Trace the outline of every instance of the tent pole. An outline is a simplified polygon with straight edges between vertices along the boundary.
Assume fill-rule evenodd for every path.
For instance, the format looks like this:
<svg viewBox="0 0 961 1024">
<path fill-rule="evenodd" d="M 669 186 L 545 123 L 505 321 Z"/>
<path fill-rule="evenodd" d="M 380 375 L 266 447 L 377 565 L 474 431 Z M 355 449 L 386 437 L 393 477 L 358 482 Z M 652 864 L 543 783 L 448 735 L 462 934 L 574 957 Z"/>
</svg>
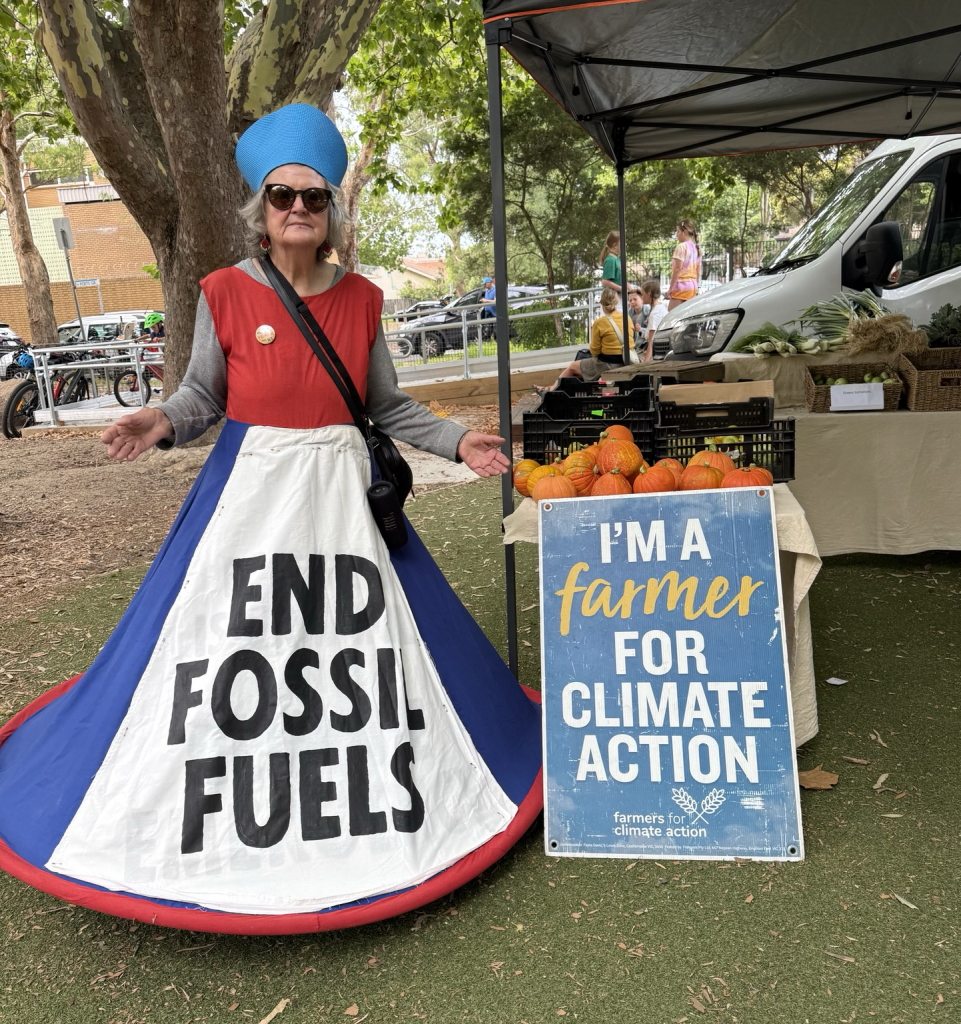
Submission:
<svg viewBox="0 0 961 1024">
<path fill-rule="evenodd" d="M 621 295 L 623 346 L 623 356 L 625 365 L 629 365 L 631 352 L 630 332 L 628 327 L 629 317 L 627 263 L 627 246 L 625 204 L 624 181 L 625 169 L 623 164 L 619 161 L 617 165 L 618 227 L 620 238 Z"/>
<path fill-rule="evenodd" d="M 510 40 L 510 20 L 485 26 L 485 39 L 487 51 L 487 78 L 490 131 L 490 160 L 492 191 L 492 217 L 494 260 L 499 422 L 501 435 L 505 438 L 503 451 L 512 464 L 509 310 L 507 301 L 508 287 L 503 137 L 502 124 L 501 44 Z M 509 667 L 516 679 L 519 675 L 517 634 L 515 552 L 512 543 L 504 546 L 506 618 Z M 513 510 L 512 473 L 501 476 L 502 515 L 505 519 Z"/>
</svg>

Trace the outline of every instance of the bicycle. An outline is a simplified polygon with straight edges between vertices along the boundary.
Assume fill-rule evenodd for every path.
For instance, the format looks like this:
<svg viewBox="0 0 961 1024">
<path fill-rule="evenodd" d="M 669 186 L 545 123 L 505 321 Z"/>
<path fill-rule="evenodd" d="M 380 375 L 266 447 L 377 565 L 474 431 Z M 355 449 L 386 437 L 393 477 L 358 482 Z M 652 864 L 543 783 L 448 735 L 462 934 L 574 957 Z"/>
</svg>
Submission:
<svg viewBox="0 0 961 1024">
<path fill-rule="evenodd" d="M 3 410 L 0 426 L 5 437 L 9 439 L 21 438 L 23 429 L 36 424 L 36 413 L 40 406 L 40 386 L 35 379 L 27 379 L 17 386 L 8 397 Z M 86 368 L 77 368 L 65 375 L 57 369 L 50 375 L 50 391 L 55 407 L 87 400 L 90 391 Z M 70 355 L 62 358 L 72 361 Z"/>
<path fill-rule="evenodd" d="M 163 385 L 163 365 L 146 364 L 142 366 L 139 380 L 135 369 L 126 371 L 116 378 L 114 384 L 114 395 L 119 404 L 124 407 L 147 405 L 155 392 L 153 381 Z M 143 400 L 141 401 L 141 387 Z"/>
</svg>

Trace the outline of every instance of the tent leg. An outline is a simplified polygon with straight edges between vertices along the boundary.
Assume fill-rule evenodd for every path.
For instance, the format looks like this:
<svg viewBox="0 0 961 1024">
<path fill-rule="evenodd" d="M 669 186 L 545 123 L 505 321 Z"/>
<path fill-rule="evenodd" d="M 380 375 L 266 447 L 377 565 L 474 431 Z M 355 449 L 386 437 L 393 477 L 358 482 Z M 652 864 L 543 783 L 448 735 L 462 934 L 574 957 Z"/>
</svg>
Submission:
<svg viewBox="0 0 961 1024">
<path fill-rule="evenodd" d="M 623 333 L 623 357 L 626 366 L 630 363 L 631 351 L 630 332 L 628 327 L 629 319 L 627 261 L 626 215 L 625 210 L 624 178 L 625 170 L 623 164 L 617 164 L 618 227 L 620 238 L 621 292 L 622 323 Z"/>
<path fill-rule="evenodd" d="M 506 247 L 506 227 L 502 109 L 500 32 L 495 22 L 487 27 L 487 76 L 490 134 L 490 159 L 492 190 L 492 216 L 494 259 L 499 421 L 501 434 L 505 439 L 503 451 L 512 464 L 509 313 L 507 299 L 508 273 Z M 516 582 L 514 545 L 505 545 L 505 589 L 509 669 L 517 678 L 519 674 L 516 609 Z M 502 515 L 506 518 L 513 510 L 512 473 L 501 476 L 502 492 Z"/>
</svg>

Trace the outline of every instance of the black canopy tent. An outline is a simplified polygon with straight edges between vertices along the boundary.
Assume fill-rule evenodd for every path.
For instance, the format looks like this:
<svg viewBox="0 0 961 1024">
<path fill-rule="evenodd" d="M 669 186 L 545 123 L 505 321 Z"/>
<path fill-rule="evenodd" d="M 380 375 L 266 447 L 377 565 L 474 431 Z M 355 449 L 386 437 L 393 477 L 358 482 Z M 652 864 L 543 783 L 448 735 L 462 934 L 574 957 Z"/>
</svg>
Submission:
<svg viewBox="0 0 961 1024">
<path fill-rule="evenodd" d="M 911 4 L 887 0 L 620 0 L 484 0 L 488 71 L 495 278 L 507 282 L 501 98 L 501 51 L 502 47 L 588 132 L 617 170 L 622 282 L 627 282 L 624 170 L 645 160 L 720 155 L 945 133 L 961 129 L 961 6 L 954 0 L 918 0 Z M 509 323 L 505 289 L 496 292 L 500 422 L 502 434 L 510 439 Z M 517 655 L 513 548 L 505 547 L 509 662 L 516 675 Z M 503 515 L 512 512 L 511 480 L 503 479 Z M 622 292 L 624 324 L 627 320 L 626 290 Z"/>
</svg>

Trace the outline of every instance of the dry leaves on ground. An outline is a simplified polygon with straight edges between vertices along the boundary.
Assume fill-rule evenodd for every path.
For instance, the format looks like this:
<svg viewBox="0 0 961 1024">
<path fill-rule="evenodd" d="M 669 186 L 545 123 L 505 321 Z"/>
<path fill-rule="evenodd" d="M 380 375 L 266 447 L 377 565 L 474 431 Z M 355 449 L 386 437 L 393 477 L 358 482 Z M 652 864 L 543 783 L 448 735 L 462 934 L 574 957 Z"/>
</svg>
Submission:
<svg viewBox="0 0 961 1024">
<path fill-rule="evenodd" d="M 820 764 L 816 768 L 799 772 L 798 777 L 799 785 L 803 788 L 811 790 L 830 790 L 839 780 L 839 775 L 823 770 Z"/>
</svg>

